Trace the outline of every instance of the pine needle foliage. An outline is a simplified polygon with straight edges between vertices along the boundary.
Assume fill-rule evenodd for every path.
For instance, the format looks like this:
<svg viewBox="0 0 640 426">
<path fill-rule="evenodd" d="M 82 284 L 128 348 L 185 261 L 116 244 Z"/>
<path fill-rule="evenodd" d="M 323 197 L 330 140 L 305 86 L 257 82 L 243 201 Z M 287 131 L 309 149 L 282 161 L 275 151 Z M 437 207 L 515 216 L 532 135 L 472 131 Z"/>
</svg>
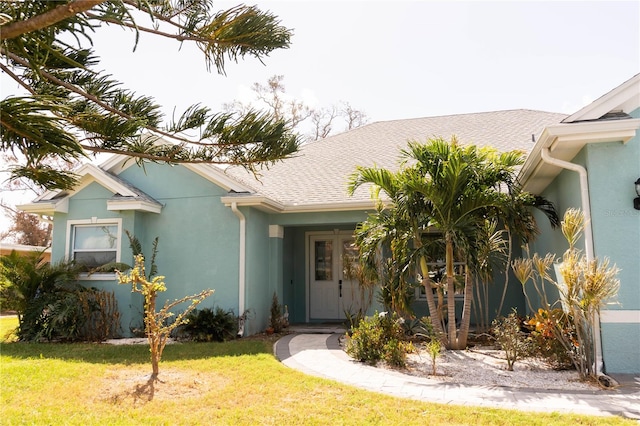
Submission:
<svg viewBox="0 0 640 426">
<path fill-rule="evenodd" d="M 292 31 L 281 25 L 277 17 L 254 6 L 241 5 L 220 11 L 213 0 L 192 1 L 188 0 L 63 0 L 53 1 L 25 0 L 13 2 L 0 2 L 0 13 L 8 22 L 0 27 L 0 71 L 24 88 L 25 96 L 8 96 L 0 102 L 0 146 L 3 151 L 10 151 L 21 160 L 10 169 L 12 179 L 26 178 L 48 189 L 69 189 L 76 183 L 76 175 L 47 165 L 54 159 L 76 160 L 85 158 L 90 153 L 111 153 L 131 156 L 138 162 L 231 164 L 244 166 L 254 173 L 297 151 L 299 142 L 288 123 L 269 114 L 250 111 L 235 114 L 214 113 L 209 107 L 197 104 L 186 109 L 177 119 L 165 120 L 159 104 L 150 96 L 138 94 L 124 87 L 121 82 L 99 68 L 99 53 L 93 50 L 92 35 L 107 25 L 133 30 L 135 48 L 141 35 L 165 38 L 167 42 L 195 43 L 203 53 L 206 68 L 224 75 L 227 62 L 253 57 L 263 61 L 272 51 L 289 47 Z"/>
</svg>

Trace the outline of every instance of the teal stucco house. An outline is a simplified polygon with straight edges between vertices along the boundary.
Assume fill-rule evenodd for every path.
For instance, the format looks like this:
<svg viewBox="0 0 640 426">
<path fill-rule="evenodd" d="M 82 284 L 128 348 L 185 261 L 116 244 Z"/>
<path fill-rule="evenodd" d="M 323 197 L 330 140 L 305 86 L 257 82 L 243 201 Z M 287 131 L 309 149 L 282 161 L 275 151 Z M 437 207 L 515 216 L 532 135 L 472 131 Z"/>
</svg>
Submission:
<svg viewBox="0 0 640 426">
<path fill-rule="evenodd" d="M 606 306 L 600 316 L 601 355 L 605 370 L 612 373 L 640 373 L 640 134 L 640 73 L 560 122 L 546 127 L 540 135 L 521 171 L 520 178 L 527 191 L 542 195 L 554 203 L 560 213 L 571 207 L 583 209 L 587 222 L 581 247 L 587 258 L 610 259 L 619 269 L 620 288 L 617 303 Z M 537 218 L 543 234 L 532 244 L 532 250 L 544 255 L 547 251 L 561 256 L 567 246 L 560 232 L 551 230 L 542 218 Z"/>
<path fill-rule="evenodd" d="M 344 320 L 345 311 L 359 306 L 350 277 L 345 275 L 344 254 L 354 253 L 352 231 L 375 207 L 366 188 L 359 189 L 352 197 L 347 194 L 347 180 L 358 165 L 397 168 L 400 152 L 410 140 L 424 141 L 433 136 L 449 137 L 455 134 L 462 143 L 492 146 L 500 150 L 519 149 L 531 154 L 520 176 L 529 191 L 542 194 L 555 202 L 560 213 L 569 207 L 590 206 L 592 231 L 587 246 L 595 256 L 609 256 L 621 269 L 620 304 L 602 313 L 602 355 L 610 372 L 640 372 L 640 211 L 633 210 L 634 182 L 640 175 L 640 101 L 640 74 L 572 116 L 524 109 L 378 122 L 302 146 L 300 153 L 263 171 L 258 179 L 240 167 L 222 168 L 210 165 L 170 165 L 146 164 L 143 169 L 124 156 L 113 156 L 99 166 L 87 164 L 77 172 L 82 178 L 72 191 L 49 191 L 21 208 L 26 211 L 54 217 L 52 260 L 71 258 L 98 265 L 113 260 L 132 263 L 132 256 L 125 230 L 134 234 L 149 253 L 153 239 L 159 236 L 159 252 L 156 259 L 160 275 L 165 275 L 168 291 L 161 296 L 172 300 L 210 287 L 216 291 L 203 305 L 215 305 L 238 313 L 249 312 L 244 331 L 245 336 L 265 330 L 273 292 L 288 307 L 290 323 L 307 323 Z M 123 333 L 141 325 L 141 300 L 126 286 L 117 286 L 114 274 L 95 274 L 82 278 L 89 285 L 115 291 L 122 316 Z M 549 228 L 545 218 L 538 219 L 543 232 L 534 249 L 543 253 L 549 251 L 560 254 L 565 250 L 560 232 Z M 525 302 L 521 288 L 513 284 L 509 289 L 508 303 L 524 312 Z M 416 311 L 427 315 L 426 303 L 417 290 Z"/>
</svg>

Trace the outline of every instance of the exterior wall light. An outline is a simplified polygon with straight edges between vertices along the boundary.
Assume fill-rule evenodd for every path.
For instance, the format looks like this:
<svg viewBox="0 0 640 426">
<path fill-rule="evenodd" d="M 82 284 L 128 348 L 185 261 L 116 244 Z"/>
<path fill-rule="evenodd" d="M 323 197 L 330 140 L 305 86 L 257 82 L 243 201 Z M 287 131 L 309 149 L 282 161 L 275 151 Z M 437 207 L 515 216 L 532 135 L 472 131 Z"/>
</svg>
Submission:
<svg viewBox="0 0 640 426">
<path fill-rule="evenodd" d="M 638 178 L 635 182 L 635 190 L 638 197 L 634 199 L 634 207 L 636 210 L 640 210 L 640 178 Z"/>
</svg>

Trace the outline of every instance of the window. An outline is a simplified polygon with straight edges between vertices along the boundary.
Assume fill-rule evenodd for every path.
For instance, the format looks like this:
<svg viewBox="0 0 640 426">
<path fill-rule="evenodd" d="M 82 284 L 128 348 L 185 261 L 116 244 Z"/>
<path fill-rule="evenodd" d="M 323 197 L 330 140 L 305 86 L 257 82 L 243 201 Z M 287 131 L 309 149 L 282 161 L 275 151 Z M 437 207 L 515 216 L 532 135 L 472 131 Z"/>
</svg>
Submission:
<svg viewBox="0 0 640 426">
<path fill-rule="evenodd" d="M 315 281 L 332 281 L 333 265 L 333 258 L 332 260 L 333 250 L 333 240 L 319 240 L 315 242 Z"/>
<path fill-rule="evenodd" d="M 75 223 L 69 224 L 70 238 L 70 250 L 68 250 L 71 259 L 89 268 L 93 268 L 104 265 L 108 263 L 119 261 L 120 231 L 120 224 L 111 221 L 102 223 L 95 219 L 88 223 Z"/>
<path fill-rule="evenodd" d="M 445 294 L 446 292 L 446 264 L 442 261 L 437 262 L 428 262 L 429 274 L 431 280 L 437 283 L 439 283 L 445 286 Z M 465 264 L 462 262 L 454 262 L 454 274 L 455 296 L 463 295 L 464 291 L 465 275 Z M 425 286 L 418 284 L 415 296 L 417 300 L 426 300 Z"/>
</svg>

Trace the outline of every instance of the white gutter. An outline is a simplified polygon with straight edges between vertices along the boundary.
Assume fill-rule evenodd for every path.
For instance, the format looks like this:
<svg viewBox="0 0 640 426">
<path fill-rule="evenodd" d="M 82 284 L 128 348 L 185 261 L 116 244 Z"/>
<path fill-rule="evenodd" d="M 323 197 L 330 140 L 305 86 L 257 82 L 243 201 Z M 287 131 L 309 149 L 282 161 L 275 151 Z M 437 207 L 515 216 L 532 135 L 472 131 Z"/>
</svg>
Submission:
<svg viewBox="0 0 640 426">
<path fill-rule="evenodd" d="M 587 172 L 585 168 L 577 164 L 558 159 L 551 156 L 549 148 L 543 148 L 541 151 L 541 159 L 546 163 L 565 169 L 577 172 L 579 175 L 582 207 L 582 211 L 584 215 L 585 225 L 584 229 L 585 241 L 585 253 L 588 261 L 592 261 L 594 257 L 593 248 L 593 237 L 591 223 L 591 219 L 590 202 Z"/>
<path fill-rule="evenodd" d="M 583 166 L 552 157 L 550 153 L 550 148 L 546 147 L 541 150 L 541 160 L 547 163 L 567 170 L 579 173 L 582 210 L 585 222 L 584 230 L 585 240 L 585 253 L 588 263 L 594 259 L 593 238 L 591 221 L 590 198 L 587 171 Z M 600 319 L 598 314 L 593 321 L 596 356 L 596 373 L 599 375 L 603 374 L 603 367 L 602 346 L 600 332 Z"/>
<path fill-rule="evenodd" d="M 246 258 L 246 218 L 239 210 L 236 202 L 231 202 L 231 208 L 233 212 L 239 219 L 240 224 L 239 253 L 239 303 L 238 310 L 239 308 L 238 316 L 243 316 L 245 309 L 245 280 Z M 245 327 L 245 323 L 241 322 L 239 331 L 237 336 L 241 337 L 244 335 Z"/>
</svg>

